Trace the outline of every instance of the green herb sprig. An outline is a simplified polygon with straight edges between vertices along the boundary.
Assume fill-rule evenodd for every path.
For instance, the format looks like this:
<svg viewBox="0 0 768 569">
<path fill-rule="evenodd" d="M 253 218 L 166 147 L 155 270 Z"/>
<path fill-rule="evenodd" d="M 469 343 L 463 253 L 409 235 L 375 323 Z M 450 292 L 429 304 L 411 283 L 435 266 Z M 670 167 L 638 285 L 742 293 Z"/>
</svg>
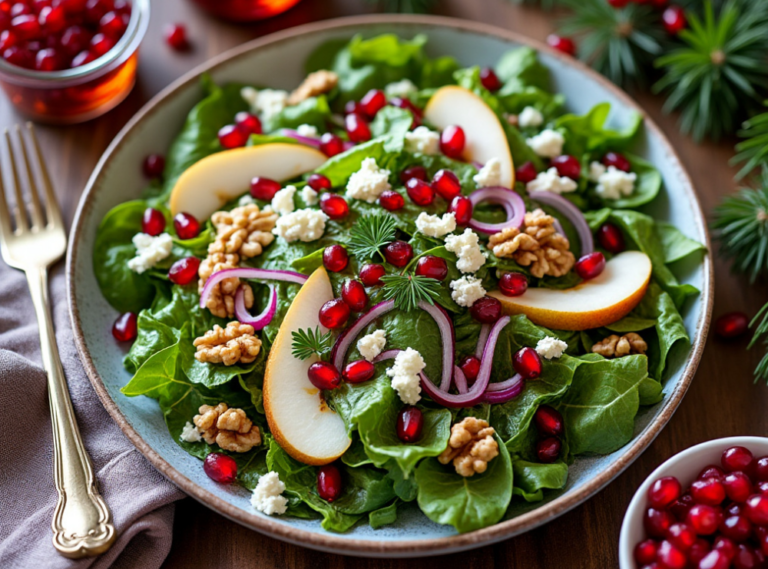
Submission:
<svg viewBox="0 0 768 569">
<path fill-rule="evenodd" d="M 316 355 L 323 360 L 329 353 L 332 346 L 332 339 L 331 332 L 321 333 L 318 326 L 315 330 L 309 329 L 300 329 L 292 333 L 292 355 L 298 359 L 304 360 Z"/>
<path fill-rule="evenodd" d="M 379 212 L 374 214 L 367 214 L 360 217 L 350 230 L 350 236 L 349 249 L 357 258 L 363 260 L 374 259 L 376 255 L 381 256 L 380 249 L 396 239 L 396 219 L 388 213 Z"/>
<path fill-rule="evenodd" d="M 395 307 L 403 311 L 410 311 L 416 308 L 419 303 L 423 301 L 433 305 L 435 300 L 439 297 L 440 284 L 437 280 L 427 277 L 416 275 L 390 275 L 380 278 L 384 284 L 383 289 L 384 298 L 388 300 L 394 299 Z"/>
<path fill-rule="evenodd" d="M 748 347 L 750 349 L 761 340 L 766 348 L 766 352 L 761 360 L 755 370 L 755 382 L 760 380 L 768 382 L 768 304 L 765 304 L 750 323 L 750 327 L 757 325 L 754 335 Z"/>
</svg>

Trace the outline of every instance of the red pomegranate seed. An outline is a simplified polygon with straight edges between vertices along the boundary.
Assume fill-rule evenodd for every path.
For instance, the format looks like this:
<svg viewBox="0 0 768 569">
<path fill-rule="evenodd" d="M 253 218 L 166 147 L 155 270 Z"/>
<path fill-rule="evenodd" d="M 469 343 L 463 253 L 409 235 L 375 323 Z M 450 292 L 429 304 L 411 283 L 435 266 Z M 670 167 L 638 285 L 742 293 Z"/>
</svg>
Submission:
<svg viewBox="0 0 768 569">
<path fill-rule="evenodd" d="M 341 382 L 341 377 L 337 369 L 331 363 L 323 361 L 312 363 L 308 370 L 308 379 L 316 388 L 324 390 L 331 390 L 337 388 Z"/>
<path fill-rule="evenodd" d="M 749 325 L 749 319 L 743 312 L 729 312 L 718 317 L 715 323 L 715 331 L 718 336 L 723 339 L 730 339 L 737 338 L 743 335 L 747 332 Z"/>
<path fill-rule="evenodd" d="M 686 493 L 668 507 L 669 511 L 675 516 L 675 518 L 681 521 L 686 521 L 688 512 L 695 502 L 690 494 Z"/>
<path fill-rule="evenodd" d="M 534 414 L 534 421 L 540 433 L 545 436 L 554 436 L 561 437 L 564 433 L 564 421 L 562 415 L 555 409 L 547 405 L 541 405 Z"/>
<path fill-rule="evenodd" d="M 623 155 L 615 152 L 607 152 L 602 159 L 603 165 L 607 167 L 613 166 L 619 170 L 621 170 L 628 173 L 631 169 L 631 165 L 627 158 Z"/>
<path fill-rule="evenodd" d="M 710 543 L 702 538 L 697 538 L 695 542 L 688 552 L 687 551 L 688 558 L 694 568 L 698 566 L 699 561 L 708 554 L 711 549 Z"/>
<path fill-rule="evenodd" d="M 152 236 L 156 236 L 160 234 L 164 231 L 166 223 L 165 217 L 159 210 L 152 208 L 147 208 L 144 212 L 142 219 L 142 232 Z"/>
<path fill-rule="evenodd" d="M 724 452 L 721 458 L 721 462 L 724 470 L 727 472 L 740 471 L 744 471 L 748 470 L 752 463 L 754 458 L 751 452 L 744 447 L 736 446 L 728 449 Z"/>
<path fill-rule="evenodd" d="M 634 550 L 634 556 L 635 560 L 640 566 L 644 566 L 653 563 L 656 559 L 658 545 L 656 541 L 652 539 L 647 539 L 637 544 Z"/>
<path fill-rule="evenodd" d="M 164 172 L 165 164 L 164 156 L 160 154 L 150 154 L 144 159 L 142 166 L 144 176 L 149 179 L 160 178 Z"/>
<path fill-rule="evenodd" d="M 218 138 L 222 147 L 226 149 L 231 149 L 245 146 L 248 139 L 248 135 L 234 125 L 230 124 L 223 127 L 218 131 Z"/>
<path fill-rule="evenodd" d="M 674 521 L 670 513 L 665 510 L 660 510 L 653 508 L 647 508 L 644 514 L 643 521 L 645 529 L 649 536 L 659 538 L 664 538 Z"/>
<path fill-rule="evenodd" d="M 175 231 L 179 238 L 183 240 L 192 239 L 198 236 L 201 230 L 201 225 L 195 217 L 188 213 L 184 212 L 180 212 L 173 219 Z"/>
<path fill-rule="evenodd" d="M 358 113 L 352 113 L 345 116 L 345 126 L 348 137 L 353 142 L 358 143 L 365 142 L 371 139 L 371 132 L 368 123 L 362 115 Z"/>
<path fill-rule="evenodd" d="M 459 196 L 454 197 L 449 206 L 448 212 L 454 213 L 457 225 L 461 226 L 465 226 L 469 224 L 472 218 L 473 212 L 473 206 L 471 200 L 464 196 L 459 195 Z"/>
<path fill-rule="evenodd" d="M 262 124 L 258 117 L 248 112 L 243 111 L 237 113 L 234 118 L 235 126 L 248 136 L 252 134 L 262 134 Z"/>
<path fill-rule="evenodd" d="M 175 262 L 171 267 L 168 274 L 170 281 L 175 284 L 183 286 L 189 284 L 197 279 L 200 261 L 197 257 L 186 257 Z"/>
<path fill-rule="evenodd" d="M 761 552 L 758 551 L 747 545 L 740 544 L 736 546 L 736 551 L 732 561 L 732 566 L 736 569 L 760 569 L 764 567 L 764 557 Z"/>
<path fill-rule="evenodd" d="M 323 254 L 323 264 L 326 269 L 333 272 L 339 272 L 343 270 L 347 267 L 349 261 L 349 257 L 346 249 L 342 245 L 335 244 L 325 248 Z"/>
<path fill-rule="evenodd" d="M 90 46 L 91 44 L 90 50 L 96 58 L 100 57 L 104 55 L 113 48 L 116 43 L 115 39 L 102 33 L 98 33 L 91 38 Z"/>
<path fill-rule="evenodd" d="M 505 273 L 501 276 L 499 283 L 499 289 L 505 296 L 512 297 L 520 296 L 525 293 L 528 287 L 528 283 L 527 278 L 523 274 L 515 272 Z"/>
<path fill-rule="evenodd" d="M 99 31 L 116 39 L 122 36 L 127 27 L 128 21 L 127 17 L 114 11 L 110 11 L 101 18 L 99 24 Z"/>
<path fill-rule="evenodd" d="M 411 245 L 401 240 L 396 240 L 387 245 L 384 250 L 384 257 L 389 263 L 397 267 L 405 267 L 410 261 L 413 256 L 413 250 Z"/>
<path fill-rule="evenodd" d="M 363 114 L 367 116 L 368 118 L 373 119 L 380 109 L 386 105 L 387 101 L 386 96 L 383 91 L 376 89 L 371 89 L 361 99 L 359 107 Z"/>
<path fill-rule="evenodd" d="M 723 480 L 723 485 L 728 498 L 737 503 L 743 503 L 752 493 L 752 484 L 750 478 L 742 472 L 737 471 L 727 474 Z"/>
<path fill-rule="evenodd" d="M 384 284 L 380 279 L 386 274 L 386 270 L 384 266 L 379 264 L 366 264 L 361 268 L 359 276 L 362 283 L 367 287 L 380 286 Z"/>
<path fill-rule="evenodd" d="M 255 177 L 251 180 L 250 187 L 250 193 L 253 198 L 266 201 L 271 201 L 276 193 L 281 189 L 281 184 L 274 180 L 262 177 Z"/>
<path fill-rule="evenodd" d="M 537 457 L 540 462 L 545 463 L 551 463 L 556 461 L 559 456 L 561 448 L 561 442 L 556 437 L 550 437 L 538 442 L 536 447 Z"/>
<path fill-rule="evenodd" d="M 736 549 L 736 545 L 730 538 L 723 536 L 717 536 L 713 544 L 713 550 L 719 551 L 725 555 L 728 559 L 732 559 L 735 554 Z"/>
<path fill-rule="evenodd" d="M 173 49 L 177 51 L 183 51 L 189 48 L 185 25 L 176 23 L 174 24 L 167 24 L 164 28 L 164 36 L 167 44 Z"/>
<path fill-rule="evenodd" d="M 577 181 L 581 173 L 581 165 L 578 159 L 569 155 L 562 155 L 553 158 L 551 162 L 552 166 L 556 168 L 560 176 L 567 177 Z"/>
<path fill-rule="evenodd" d="M 348 363 L 343 372 L 343 379 L 349 383 L 355 384 L 364 382 L 369 380 L 375 375 L 375 368 L 374 364 L 366 360 L 359 360 Z"/>
<path fill-rule="evenodd" d="M 715 465 L 709 465 L 702 470 L 697 479 L 700 480 L 705 480 L 711 478 L 722 480 L 725 474 L 721 468 Z"/>
<path fill-rule="evenodd" d="M 393 97 L 395 98 L 390 99 L 389 103 L 394 106 L 409 111 L 412 115 L 412 122 L 409 128 L 414 129 L 422 124 L 422 111 L 417 107 L 407 98 Z"/>
<path fill-rule="evenodd" d="M 72 60 L 70 64 L 70 67 L 74 68 L 86 65 L 96 60 L 96 56 L 92 52 L 85 50 L 77 54 Z"/>
<path fill-rule="evenodd" d="M 752 533 L 753 528 L 751 523 L 746 516 L 740 515 L 733 515 L 725 518 L 721 523 L 719 527 L 719 532 L 736 542 L 742 542 L 748 539 Z"/>
<path fill-rule="evenodd" d="M 676 523 L 671 525 L 667 534 L 667 540 L 674 546 L 681 551 L 686 552 L 695 544 L 697 538 L 696 534 L 689 526 L 684 523 Z"/>
<path fill-rule="evenodd" d="M 768 526 L 768 496 L 760 494 L 754 494 L 747 499 L 744 512 L 747 518 L 753 523 L 760 526 Z"/>
<path fill-rule="evenodd" d="M 324 133 L 320 139 L 320 149 L 327 157 L 332 157 L 343 152 L 344 150 L 344 144 L 342 139 L 338 136 L 332 133 Z"/>
<path fill-rule="evenodd" d="M 328 193 L 322 193 L 320 199 L 320 209 L 330 218 L 335 220 L 344 218 L 349 212 L 349 206 L 345 199 L 339 195 Z"/>
<path fill-rule="evenodd" d="M 22 39 L 33 39 L 39 37 L 43 33 L 37 16 L 30 14 L 25 14 L 13 18 L 11 22 L 11 30 L 13 30 L 15 34 Z"/>
<path fill-rule="evenodd" d="M 480 76 L 481 84 L 488 90 L 492 92 L 498 91 L 503 85 L 494 71 L 494 70 L 488 67 L 485 67 L 480 70 Z"/>
<path fill-rule="evenodd" d="M 619 227 L 611 223 L 605 223 L 597 230 L 597 238 L 601 247 L 612 254 L 617 254 L 625 250 L 625 242 L 623 234 Z"/>
<path fill-rule="evenodd" d="M 525 184 L 529 183 L 537 178 L 538 173 L 535 166 L 531 161 L 527 161 L 518 168 L 516 170 L 516 180 Z"/>
<path fill-rule="evenodd" d="M 350 315 L 350 308 L 340 297 L 326 302 L 321 308 L 319 312 L 319 320 L 321 325 L 327 328 L 332 329 L 342 328 L 348 320 Z"/>
<path fill-rule="evenodd" d="M 662 15 L 662 19 L 664 27 L 668 34 L 673 35 L 679 34 L 687 26 L 687 21 L 684 10 L 680 6 L 672 5 L 665 9 Z"/>
<path fill-rule="evenodd" d="M 690 508 L 687 517 L 687 524 L 699 535 L 710 535 L 716 531 L 719 523 L 718 511 L 714 507 L 703 504 L 696 504 Z"/>
<path fill-rule="evenodd" d="M 450 201 L 461 193 L 461 185 L 459 179 L 452 171 L 444 169 L 440 169 L 434 176 L 432 180 L 432 186 L 439 195 L 446 200 Z"/>
<path fill-rule="evenodd" d="M 467 380 L 468 384 L 472 384 L 476 379 L 479 373 L 481 362 L 475 355 L 469 355 L 462 359 L 459 365 Z"/>
<path fill-rule="evenodd" d="M 416 178 L 421 180 L 426 181 L 428 177 L 427 171 L 425 167 L 418 165 L 413 165 L 404 169 L 400 174 L 400 179 L 403 184 L 407 183 L 411 178 Z"/>
<path fill-rule="evenodd" d="M 754 465 L 755 476 L 758 481 L 768 481 L 768 457 L 762 457 L 754 462 L 755 466 Z"/>
<path fill-rule="evenodd" d="M 74 25 L 67 28 L 62 35 L 60 43 L 66 54 L 73 57 L 86 49 L 90 42 L 91 34 L 82 27 L 77 25 Z"/>
<path fill-rule="evenodd" d="M 52 48 L 46 48 L 37 52 L 36 57 L 36 63 L 35 68 L 40 71 L 48 72 L 60 70 L 65 67 L 63 60 L 57 51 Z"/>
<path fill-rule="evenodd" d="M 10 16 L 13 17 L 30 14 L 32 11 L 30 7 L 26 4 L 22 2 L 17 2 L 11 6 Z"/>
<path fill-rule="evenodd" d="M 97 24 L 107 12 L 114 10 L 115 6 L 113 0 L 88 0 L 85 9 L 85 18 L 87 22 L 93 25 Z"/>
<path fill-rule="evenodd" d="M 368 297 L 362 282 L 355 280 L 347 280 L 342 287 L 341 292 L 341 296 L 345 303 L 349 306 L 352 311 L 359 312 L 364 310 L 368 302 Z"/>
<path fill-rule="evenodd" d="M 768 482 L 758 482 L 756 486 L 756 490 L 761 494 L 766 495 L 768 495 Z"/>
<path fill-rule="evenodd" d="M 590 280 L 600 275 L 604 270 L 606 262 L 604 255 L 599 252 L 594 252 L 580 258 L 575 267 L 576 272 L 583 280 Z"/>
<path fill-rule="evenodd" d="M 430 255 L 426 255 L 418 260 L 415 272 L 416 275 L 432 278 L 441 281 L 447 277 L 448 272 L 448 268 L 446 260 L 440 257 Z"/>
<path fill-rule="evenodd" d="M 524 347 L 515 353 L 513 357 L 513 365 L 516 371 L 525 379 L 536 379 L 541 375 L 543 367 L 541 359 L 537 352 L 532 347 Z"/>
<path fill-rule="evenodd" d="M 741 515 L 743 512 L 743 504 L 739 503 L 731 503 L 726 507 L 724 515 Z"/>
<path fill-rule="evenodd" d="M 705 480 L 695 480 L 691 486 L 691 493 L 694 499 L 698 503 L 713 506 L 721 505 L 726 496 L 725 489 L 721 481 L 716 479 L 709 479 Z"/>
<path fill-rule="evenodd" d="M 9 13 L 0 10 L 0 30 L 7 30 L 10 26 L 11 18 L 9 14 Z"/>
<path fill-rule="evenodd" d="M 344 114 L 358 113 L 363 114 L 362 108 L 359 102 L 353 100 L 349 100 L 345 105 L 344 110 Z"/>
<path fill-rule="evenodd" d="M 115 321 L 112 328 L 112 334 L 115 339 L 120 342 L 124 342 L 133 341 L 137 336 L 137 315 L 131 312 L 127 312 L 120 315 Z"/>
<path fill-rule="evenodd" d="M 440 149 L 442 153 L 451 158 L 460 159 L 463 153 L 466 141 L 464 130 L 460 126 L 450 125 L 442 131 L 440 139 Z"/>
<path fill-rule="evenodd" d="M 11 64 L 25 68 L 34 68 L 35 60 L 32 52 L 19 46 L 12 46 L 3 51 L 3 58 Z"/>
<path fill-rule="evenodd" d="M 434 189 L 427 183 L 416 178 L 413 178 L 406 183 L 406 191 L 412 201 L 416 204 L 422 206 L 428 206 L 434 201 L 435 193 Z"/>
<path fill-rule="evenodd" d="M 56 34 L 64 30 L 67 25 L 67 19 L 63 9 L 61 6 L 53 7 L 47 6 L 42 8 L 38 16 L 39 23 L 47 34 Z"/>
<path fill-rule="evenodd" d="M 567 37 L 560 36 L 556 34 L 550 34 L 547 38 L 547 42 L 549 46 L 565 54 L 573 56 L 576 54 L 576 46 L 573 40 Z"/>
<path fill-rule="evenodd" d="M 409 443 L 413 443 L 420 439 L 423 427 L 423 413 L 417 407 L 411 406 L 405 406 L 400 411 L 398 415 L 396 428 L 397 436 L 402 442 Z"/>
<path fill-rule="evenodd" d="M 16 45 L 19 40 L 13 32 L 9 30 L 5 30 L 0 33 L 0 51 L 4 51 L 9 48 Z"/>
<path fill-rule="evenodd" d="M 62 6 L 68 14 L 72 14 L 74 15 L 84 11 L 88 0 L 57 0 L 56 5 Z"/>
<path fill-rule="evenodd" d="M 687 562 L 687 558 L 685 554 L 668 541 L 664 539 L 658 547 L 657 555 L 657 559 L 662 568 L 669 569 L 685 569 Z"/>
<path fill-rule="evenodd" d="M 326 191 L 330 190 L 332 188 L 332 184 L 329 178 L 323 174 L 313 173 L 307 178 L 307 183 L 311 188 L 317 192 Z"/>
<path fill-rule="evenodd" d="M 214 481 L 221 484 L 231 484 L 236 480 L 237 474 L 237 462 L 231 457 L 221 453 L 214 452 L 207 455 L 203 464 L 203 469 L 206 475 Z"/>
<path fill-rule="evenodd" d="M 648 491 L 648 502 L 650 506 L 659 509 L 665 508 L 669 505 L 678 500 L 681 495 L 682 491 L 681 485 L 677 478 L 669 476 L 660 478 L 653 482 Z"/>
<path fill-rule="evenodd" d="M 379 197 L 379 204 L 385 209 L 389 211 L 396 211 L 402 209 L 405 205 L 405 200 L 403 196 L 396 191 L 392 190 L 385 190 Z"/>
<path fill-rule="evenodd" d="M 341 474 L 338 468 L 333 463 L 319 467 L 317 475 L 317 488 L 319 496 L 327 502 L 334 502 L 341 494 L 343 488 Z"/>
<path fill-rule="evenodd" d="M 470 309 L 471 316 L 477 321 L 483 324 L 493 324 L 501 317 L 502 309 L 501 302 L 497 299 L 492 297 L 486 296 L 474 302 Z"/>
<path fill-rule="evenodd" d="M 711 551 L 699 561 L 698 569 L 728 569 L 730 566 L 730 559 L 721 551 L 714 550 Z"/>
</svg>

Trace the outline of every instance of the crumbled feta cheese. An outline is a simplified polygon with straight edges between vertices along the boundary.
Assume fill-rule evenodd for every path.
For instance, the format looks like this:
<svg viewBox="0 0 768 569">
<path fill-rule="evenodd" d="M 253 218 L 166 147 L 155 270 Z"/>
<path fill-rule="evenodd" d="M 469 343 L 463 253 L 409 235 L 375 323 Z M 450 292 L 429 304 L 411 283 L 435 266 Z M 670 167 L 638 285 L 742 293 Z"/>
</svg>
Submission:
<svg viewBox="0 0 768 569">
<path fill-rule="evenodd" d="M 589 176 L 588 175 L 590 181 L 597 183 L 602 175 L 606 173 L 606 167 L 601 163 L 596 161 L 592 161 L 590 165 Z"/>
<path fill-rule="evenodd" d="M 201 442 L 202 440 L 201 432 L 198 427 L 191 422 L 187 421 L 184 426 L 181 433 L 180 438 L 182 441 L 191 443 L 196 442 Z"/>
<path fill-rule="evenodd" d="M 241 196 L 238 201 L 238 206 L 242 207 L 243 206 L 250 205 L 256 203 L 255 199 L 249 194 L 244 194 L 246 195 Z"/>
<path fill-rule="evenodd" d="M 328 217 L 323 211 L 308 209 L 301 209 L 282 216 L 277 221 L 275 227 L 272 232 L 277 236 L 282 237 L 288 242 L 292 242 L 298 240 L 305 242 L 313 241 L 322 237 Z"/>
<path fill-rule="evenodd" d="M 449 283 L 452 290 L 451 296 L 454 301 L 461 306 L 470 307 L 478 300 L 482 298 L 486 295 L 486 291 L 482 285 L 482 281 L 474 276 L 468 275 Z"/>
<path fill-rule="evenodd" d="M 520 127 L 524 128 L 537 127 L 543 125 L 544 117 L 540 111 L 533 107 L 527 106 L 523 110 L 518 117 L 518 123 Z"/>
<path fill-rule="evenodd" d="M 538 341 L 535 349 L 538 354 L 548 360 L 556 359 L 561 357 L 568 346 L 566 342 L 556 338 L 548 336 Z"/>
<path fill-rule="evenodd" d="M 252 113 L 259 115 L 262 120 L 268 121 L 278 114 L 287 106 L 287 102 L 289 95 L 288 91 L 268 89 L 258 90 L 252 87 L 244 87 L 240 92 L 241 97 L 249 104 Z"/>
<path fill-rule="evenodd" d="M 285 490 L 285 484 L 280 480 L 277 472 L 271 471 L 260 477 L 251 497 L 251 504 L 255 509 L 268 515 L 279 514 L 284 514 L 287 509 L 288 499 L 281 495 Z"/>
<path fill-rule="evenodd" d="M 318 192 L 313 189 L 307 185 L 302 189 L 301 194 L 302 198 L 307 205 L 316 205 L 318 202 Z"/>
<path fill-rule="evenodd" d="M 426 155 L 435 155 L 439 153 L 439 145 L 440 137 L 439 133 L 435 132 L 424 126 L 420 126 L 415 129 L 406 133 L 405 138 L 405 148 L 408 152 L 419 153 Z"/>
<path fill-rule="evenodd" d="M 317 137 L 319 133 L 317 128 L 313 125 L 303 124 L 298 126 L 296 130 L 300 136 L 311 137 Z"/>
<path fill-rule="evenodd" d="M 390 171 L 386 169 L 382 169 L 378 167 L 374 158 L 366 158 L 363 161 L 359 170 L 351 175 L 346 187 L 346 192 L 348 197 L 365 201 L 369 203 L 374 203 L 383 192 L 390 189 L 391 187 L 388 181 Z"/>
<path fill-rule="evenodd" d="M 462 273 L 475 272 L 485 263 L 486 257 L 480 248 L 479 243 L 479 237 L 470 229 L 465 229 L 464 234 L 454 235 L 450 235 L 446 238 L 445 245 L 447 250 L 456 254 L 458 258 L 457 267 Z"/>
<path fill-rule="evenodd" d="M 391 383 L 392 388 L 396 390 L 402 402 L 410 405 L 414 405 L 421 399 L 420 394 L 421 390 L 419 373 L 423 370 L 426 364 L 419 352 L 409 347 L 397 355 L 393 367 L 387 370 L 387 375 L 392 378 Z"/>
<path fill-rule="evenodd" d="M 628 173 L 613 166 L 609 166 L 606 172 L 599 177 L 596 189 L 596 193 L 602 197 L 608 199 L 616 200 L 631 195 L 635 188 L 635 183 L 638 176 L 634 173 Z"/>
<path fill-rule="evenodd" d="M 276 192 L 271 202 L 271 206 L 273 210 L 282 216 L 293 212 L 295 207 L 293 199 L 297 190 L 295 186 L 289 185 Z"/>
<path fill-rule="evenodd" d="M 173 238 L 167 233 L 163 233 L 157 236 L 151 236 L 145 233 L 139 233 L 133 236 L 132 242 L 136 248 L 136 256 L 128 261 L 128 265 L 129 269 L 139 274 L 141 274 L 154 266 L 160 261 L 166 258 L 170 255 L 173 244 Z"/>
<path fill-rule="evenodd" d="M 562 154 L 562 151 L 565 140 L 562 134 L 556 131 L 550 129 L 546 129 L 537 135 L 526 140 L 526 144 L 539 156 L 547 158 L 553 158 Z"/>
<path fill-rule="evenodd" d="M 485 187 L 500 186 L 501 184 L 501 161 L 497 158 L 492 158 L 479 170 L 478 174 L 473 177 L 473 179 L 479 188 Z"/>
<path fill-rule="evenodd" d="M 361 355 L 369 362 L 373 361 L 382 351 L 386 344 L 386 339 L 385 330 L 379 329 L 359 339 L 357 343 L 357 348 Z"/>
<path fill-rule="evenodd" d="M 407 78 L 399 81 L 387 84 L 384 89 L 386 95 L 388 99 L 396 97 L 406 98 L 418 91 L 418 89 L 415 84 Z"/>
<path fill-rule="evenodd" d="M 570 178 L 560 176 L 556 168 L 553 167 L 546 171 L 539 173 L 535 179 L 525 185 L 528 192 L 539 191 L 547 191 L 557 194 L 561 194 L 575 191 L 578 187 L 578 184 Z"/>
<path fill-rule="evenodd" d="M 440 237 L 452 232 L 456 229 L 455 213 L 446 213 L 441 217 L 437 215 L 430 215 L 425 212 L 421 212 L 416 220 L 416 226 L 419 232 L 431 237 Z"/>
</svg>

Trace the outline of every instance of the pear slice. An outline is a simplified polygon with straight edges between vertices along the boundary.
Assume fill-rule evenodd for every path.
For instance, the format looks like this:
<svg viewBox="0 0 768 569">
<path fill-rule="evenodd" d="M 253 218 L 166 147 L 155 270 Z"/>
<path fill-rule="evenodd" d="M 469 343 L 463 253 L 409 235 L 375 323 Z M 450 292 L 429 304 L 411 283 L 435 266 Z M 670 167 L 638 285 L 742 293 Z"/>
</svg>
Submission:
<svg viewBox="0 0 768 569">
<path fill-rule="evenodd" d="M 284 143 L 270 143 L 256 146 L 231 149 L 213 154 L 193 164 L 178 179 L 171 193 L 170 200 L 170 207 L 172 215 L 182 212 L 188 213 L 203 221 L 225 204 L 248 190 L 251 179 L 258 176 L 280 181 L 289 180 L 309 171 L 315 170 L 328 159 L 320 150 L 303 145 Z"/>
<path fill-rule="evenodd" d="M 539 288 L 528 289 L 523 295 L 516 297 L 508 297 L 497 291 L 488 293 L 501 301 L 504 312 L 511 315 L 524 314 L 534 323 L 551 329 L 568 330 L 583 330 L 597 328 L 616 322 L 633 310 L 642 299 L 647 289 L 652 270 L 650 258 L 644 253 L 637 251 L 626 251 L 607 261 L 604 271 L 597 277 L 566 290 Z"/>
<path fill-rule="evenodd" d="M 467 138 L 463 157 L 468 161 L 485 164 L 493 157 L 501 161 L 501 186 L 512 189 L 515 182 L 515 172 L 514 165 L 505 131 L 496 114 L 479 96 L 462 87 L 450 85 L 438 89 L 430 99 L 424 111 L 425 120 L 441 130 L 451 125 L 461 126 Z"/>
<path fill-rule="evenodd" d="M 323 304 L 334 298 L 332 286 L 326 271 L 322 266 L 314 272 L 299 291 L 288 310 L 269 353 L 263 384 L 263 403 L 268 423 L 272 434 L 283 449 L 294 458 L 306 464 L 315 465 L 327 464 L 339 458 L 351 444 L 343 420 L 327 406 L 320 391 L 309 381 L 307 373 L 311 364 L 319 360 L 315 357 L 305 360 L 298 359 L 292 355 L 292 333 L 300 329 L 314 329 L 319 326 L 323 333 L 328 331 L 319 324 L 318 313 Z"/>
</svg>

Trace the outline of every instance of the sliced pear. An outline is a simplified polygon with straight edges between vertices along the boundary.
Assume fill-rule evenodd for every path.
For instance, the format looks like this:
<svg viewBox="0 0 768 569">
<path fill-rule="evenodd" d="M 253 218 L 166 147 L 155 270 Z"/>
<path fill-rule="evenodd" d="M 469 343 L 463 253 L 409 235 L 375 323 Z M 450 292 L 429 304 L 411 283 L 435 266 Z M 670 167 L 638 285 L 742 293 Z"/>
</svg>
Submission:
<svg viewBox="0 0 768 569">
<path fill-rule="evenodd" d="M 529 288 L 523 295 L 516 297 L 508 297 L 496 290 L 488 294 L 500 300 L 506 314 L 524 314 L 534 323 L 551 329 L 568 330 L 583 330 L 602 327 L 618 321 L 634 309 L 644 296 L 651 276 L 652 266 L 650 259 L 646 254 L 636 251 L 626 251 L 614 257 L 606 263 L 604 271 L 597 277 L 570 289 L 560 290 L 541 288 Z"/>
<path fill-rule="evenodd" d="M 272 143 L 250 147 L 231 149 L 213 154 L 193 164 L 180 176 L 173 189 L 170 198 L 170 208 L 173 215 L 182 212 L 190 213 L 202 222 L 226 203 L 242 194 L 248 189 L 251 179 L 258 176 L 280 181 L 289 180 L 309 171 L 315 170 L 327 160 L 326 156 L 318 150 L 304 145 L 281 143 Z"/>
<path fill-rule="evenodd" d="M 320 391 L 310 383 L 307 373 L 309 368 L 318 358 L 299 360 L 292 355 L 292 333 L 300 329 L 314 329 L 319 326 L 323 333 L 328 331 L 319 324 L 318 313 L 323 304 L 334 298 L 332 286 L 326 271 L 322 266 L 314 272 L 302 287 L 289 308 L 271 348 L 266 368 L 263 386 L 263 403 L 268 423 L 272 434 L 283 449 L 294 458 L 306 464 L 315 465 L 327 464 L 339 458 L 351 444 L 343 420 L 327 406 Z"/>
<path fill-rule="evenodd" d="M 462 87 L 451 85 L 438 89 L 430 99 L 424 111 L 425 120 L 441 130 L 451 125 L 461 126 L 465 133 L 466 139 L 464 158 L 468 161 L 484 164 L 494 157 L 501 161 L 501 185 L 507 188 L 512 188 L 515 181 L 515 172 L 514 165 L 505 131 L 496 114 L 479 96 Z"/>
</svg>

